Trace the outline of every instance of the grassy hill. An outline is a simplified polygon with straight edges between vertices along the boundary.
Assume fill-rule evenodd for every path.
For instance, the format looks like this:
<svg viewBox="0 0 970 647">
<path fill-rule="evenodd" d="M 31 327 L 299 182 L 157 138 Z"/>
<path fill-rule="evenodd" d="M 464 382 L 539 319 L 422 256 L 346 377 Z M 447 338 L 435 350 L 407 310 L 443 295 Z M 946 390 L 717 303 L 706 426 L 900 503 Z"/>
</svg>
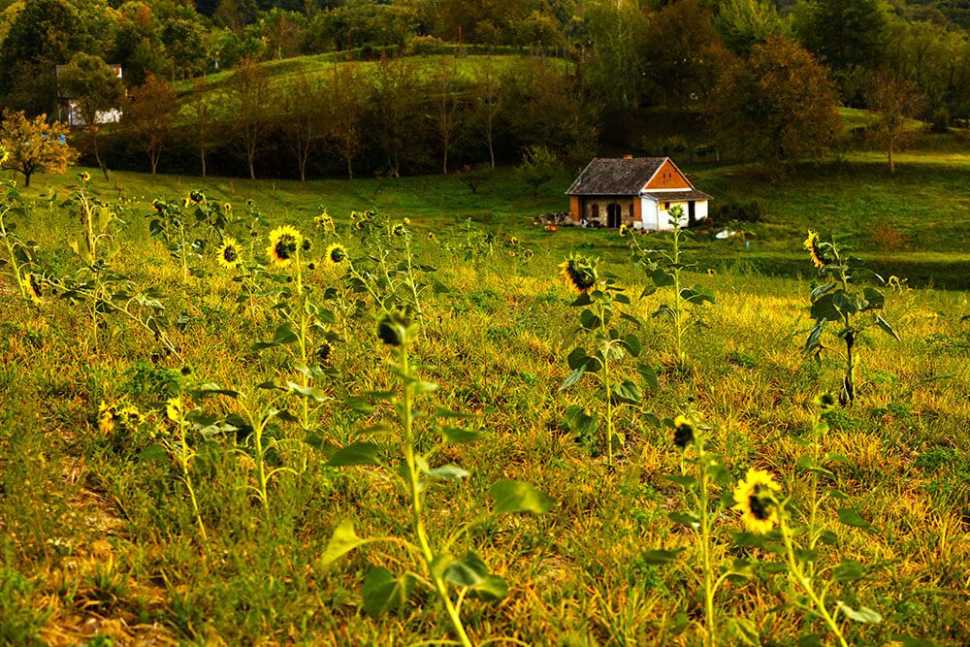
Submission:
<svg viewBox="0 0 970 647">
<path fill-rule="evenodd" d="M 38 264 L 48 276 L 124 282 L 112 299 L 72 301 L 46 293 L 41 304 L 25 303 L 5 272 L 0 283 L 0 550 L 0 641 L 13 644 L 208 643 L 410 644 L 449 638 L 445 616 L 421 582 L 427 575 L 400 544 L 363 545 L 332 565 L 322 559 L 339 524 L 352 519 L 357 535 L 407 537 L 412 528 L 407 495 L 396 482 L 402 429 L 384 392 L 401 393 L 398 356 L 377 338 L 374 296 L 357 290 L 321 259 L 329 243 L 342 242 L 357 265 L 393 274 L 403 245 L 351 232 L 350 210 L 376 208 L 398 223 L 409 218 L 423 315 L 409 364 L 423 379 L 415 423 L 419 451 L 434 448 L 436 409 L 466 414 L 445 424 L 482 431 L 477 443 L 440 445 L 432 465 L 459 465 L 468 477 L 428 482 L 425 524 L 436 548 L 454 530 L 492 508 L 490 484 L 504 478 L 530 482 L 555 500 L 547 515 L 490 518 L 456 537 L 451 549 L 508 581 L 508 596 L 497 604 L 468 593 L 459 609 L 472 640 L 565 645 L 698 645 L 704 640 L 697 534 L 675 520 L 691 501 L 679 485 L 690 464 L 659 420 L 687 413 L 708 427 L 706 448 L 722 461 L 730 483 L 754 467 L 772 472 L 791 501 L 792 521 L 827 531 L 811 553 L 831 603 L 878 612 L 880 623 L 838 622 L 852 644 L 966 645 L 965 583 L 970 403 L 970 253 L 970 156 L 940 144 L 904 154 L 894 178 L 874 152 L 771 176 L 747 166 L 687 167 L 697 184 L 721 201 L 761 201 L 767 209 L 747 249 L 698 229 L 688 246 L 688 284 L 711 290 L 717 302 L 698 308 L 686 335 L 687 362 L 677 364 L 670 323 L 650 315 L 670 299 L 669 288 L 639 299 L 647 278 L 616 231 L 544 230 L 531 224 L 537 213 L 565 210 L 565 172 L 534 198 L 511 171 L 502 169 L 474 195 L 458 177 L 273 182 L 114 173 L 109 183 L 93 173 L 92 190 L 124 218 L 101 243 L 107 272 L 87 270 L 69 246 L 84 233 L 65 200 L 73 178 L 38 176 L 29 213 L 14 212 L 22 236 L 36 241 Z M 834 334 L 819 362 L 801 352 L 809 330 L 808 297 L 815 274 L 801 242 L 808 227 L 839 234 L 873 265 L 913 281 L 887 293 L 884 316 L 900 329 L 901 342 L 874 332 L 859 342 L 858 402 L 825 415 L 825 433 L 814 433 L 817 395 L 839 389 L 842 361 Z M 581 340 L 575 296 L 557 274 L 560 260 L 570 251 L 596 255 L 632 299 L 619 326 L 642 343 L 641 357 L 616 359 L 614 376 L 639 383 L 638 361 L 659 373 L 638 404 L 616 405 L 617 461 L 608 466 L 600 427 L 576 426 L 569 407 L 602 417 L 607 409 L 601 387 L 588 375 L 571 389 L 559 389 L 570 372 L 567 357 Z M 828 642 L 827 628 L 804 610 L 776 547 L 754 548 L 734 511 L 723 510 L 713 528 L 716 567 L 744 569 L 744 577 L 726 577 L 714 600 L 721 644 Z M 191 263 L 197 274 L 183 280 L 178 261 L 148 232 L 154 198 L 178 201 L 196 188 L 242 217 L 250 199 L 267 215 L 251 240 L 242 220 L 230 228 L 247 258 L 264 255 L 270 229 L 294 224 L 314 243 L 306 256 L 316 264 L 296 281 L 292 266 L 254 277 L 218 265 L 211 250 Z M 304 370 L 293 343 L 257 351 L 253 344 L 280 337 L 281 318 L 312 310 L 285 307 L 300 284 L 332 315 L 325 370 Z M 360 591 L 374 591 L 376 566 L 395 574 L 416 573 L 414 591 L 402 609 L 379 616 Z M 108 307 L 150 290 L 142 303 L 164 307 L 164 337 Z M 362 466 L 328 467 L 335 450 L 359 441 L 372 443 Z M 185 445 L 167 403 L 178 392 L 193 422 Z M 310 376 L 316 389 L 308 400 L 268 387 Z M 197 515 L 176 452 L 188 447 Z M 240 416 L 271 417 L 259 444 Z M 335 233 L 316 229 L 312 219 L 325 207 L 338 223 Z M 638 237 L 643 245 L 667 246 L 669 235 Z M 261 473 L 279 468 L 259 498 Z M 138 418 L 104 415 L 136 406 Z M 717 485 L 713 497 L 731 496 L 731 485 Z M 183 392 L 207 383 L 208 396 Z M 212 383 L 241 394 L 211 393 Z"/>
</svg>

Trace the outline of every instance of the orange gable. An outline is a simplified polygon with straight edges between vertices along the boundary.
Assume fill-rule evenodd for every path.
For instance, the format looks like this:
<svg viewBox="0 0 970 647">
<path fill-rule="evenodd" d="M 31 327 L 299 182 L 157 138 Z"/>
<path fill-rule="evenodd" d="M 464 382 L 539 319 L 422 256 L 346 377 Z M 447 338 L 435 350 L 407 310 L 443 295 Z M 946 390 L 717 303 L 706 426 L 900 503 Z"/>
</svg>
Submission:
<svg viewBox="0 0 970 647">
<path fill-rule="evenodd" d="M 664 162 L 644 188 L 645 190 L 668 189 L 691 189 L 692 185 L 673 163 L 669 159 Z"/>
</svg>

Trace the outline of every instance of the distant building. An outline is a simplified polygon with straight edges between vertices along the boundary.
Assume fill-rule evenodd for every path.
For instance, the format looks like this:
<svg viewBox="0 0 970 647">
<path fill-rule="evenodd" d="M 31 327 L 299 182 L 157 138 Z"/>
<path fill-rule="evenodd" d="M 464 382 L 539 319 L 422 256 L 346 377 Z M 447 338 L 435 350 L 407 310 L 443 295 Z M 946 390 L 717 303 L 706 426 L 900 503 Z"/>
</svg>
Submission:
<svg viewBox="0 0 970 647">
<path fill-rule="evenodd" d="M 67 95 L 60 81 L 65 65 L 57 65 L 56 70 L 58 105 L 58 120 L 64 122 L 71 128 L 81 128 L 87 125 L 77 106 L 76 98 Z M 97 113 L 95 122 L 100 125 L 120 123 L 123 115 L 121 107 Z M 123 79 L 123 70 L 121 65 L 111 65 L 118 79 Z"/>
<path fill-rule="evenodd" d="M 583 170 L 566 193 L 570 198 L 570 218 L 574 224 L 617 228 L 623 225 L 637 229 L 654 230 L 672 229 L 669 213 L 673 207 L 680 206 L 683 210 L 682 226 L 691 226 L 707 218 L 710 195 L 698 190 L 669 157 L 651 157 L 637 158 L 626 156 L 622 158 L 594 158 Z"/>
</svg>

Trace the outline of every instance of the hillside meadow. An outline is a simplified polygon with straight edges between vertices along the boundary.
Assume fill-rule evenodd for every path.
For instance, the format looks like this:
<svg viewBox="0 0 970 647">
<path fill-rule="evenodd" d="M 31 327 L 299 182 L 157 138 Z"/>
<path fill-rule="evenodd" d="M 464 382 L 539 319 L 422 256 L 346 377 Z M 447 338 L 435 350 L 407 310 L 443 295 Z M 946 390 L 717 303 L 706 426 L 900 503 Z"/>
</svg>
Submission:
<svg viewBox="0 0 970 647">
<path fill-rule="evenodd" d="M 966 617 L 970 399 L 970 223 L 970 157 L 964 152 L 912 152 L 891 179 L 876 154 L 852 153 L 844 161 L 801 167 L 780 179 L 743 166 L 687 168 L 696 184 L 723 202 L 762 202 L 764 219 L 745 225 L 749 247 L 700 228 L 686 243 L 683 282 L 714 301 L 688 303 L 681 358 L 670 319 L 653 315 L 675 300 L 633 254 L 630 242 L 671 253 L 670 235 L 620 236 L 615 231 L 543 230 L 533 218 L 565 209 L 566 172 L 534 197 L 511 171 L 500 170 L 473 193 L 459 176 L 274 183 L 113 173 L 111 179 L 43 176 L 4 218 L 30 251 L 38 299 L 23 299 L 3 266 L 0 323 L 0 642 L 15 644 L 461 644 L 451 610 L 473 644 L 642 645 L 963 645 L 970 635 Z M 859 336 L 855 403 L 834 407 L 820 395 L 839 392 L 844 362 L 836 335 L 827 333 L 819 359 L 802 352 L 812 329 L 808 298 L 819 276 L 802 244 L 809 227 L 840 240 L 888 279 L 882 316 L 900 334 L 898 341 L 874 327 Z M 751 468 L 772 474 L 779 510 L 768 535 L 751 532 L 750 517 L 731 509 L 737 482 L 752 482 Z M 616 391 L 604 398 L 600 371 L 576 372 L 575 347 L 592 350 L 605 317 L 599 295 L 612 295 L 608 356 Z M 591 305 L 575 289 L 587 261 L 576 260 L 566 281 L 559 267 L 568 254 L 599 258 Z M 811 574 L 812 596 L 803 589 L 791 563 Z M 707 599 L 705 578 L 712 572 L 720 587 Z M 694 513 L 701 481 L 707 514 Z M 861 270 L 855 279 L 868 287 L 879 283 Z M 821 592 L 825 615 L 809 599 Z M 443 605 L 438 582 L 453 592 Z"/>
</svg>

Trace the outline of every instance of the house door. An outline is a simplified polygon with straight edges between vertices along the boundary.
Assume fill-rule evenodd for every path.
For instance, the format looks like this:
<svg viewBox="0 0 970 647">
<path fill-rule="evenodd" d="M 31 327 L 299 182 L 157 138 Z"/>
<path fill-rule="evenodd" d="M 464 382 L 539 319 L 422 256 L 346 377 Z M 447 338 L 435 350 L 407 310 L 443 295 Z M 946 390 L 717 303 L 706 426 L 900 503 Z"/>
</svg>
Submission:
<svg viewBox="0 0 970 647">
<path fill-rule="evenodd" d="M 607 208 L 607 226 L 610 228 L 616 228 L 620 227 L 621 221 L 621 205 L 614 203 L 610 203 Z"/>
<path fill-rule="evenodd" d="M 688 201 L 688 226 L 692 226 L 696 224 L 696 208 L 695 201 Z"/>
</svg>

